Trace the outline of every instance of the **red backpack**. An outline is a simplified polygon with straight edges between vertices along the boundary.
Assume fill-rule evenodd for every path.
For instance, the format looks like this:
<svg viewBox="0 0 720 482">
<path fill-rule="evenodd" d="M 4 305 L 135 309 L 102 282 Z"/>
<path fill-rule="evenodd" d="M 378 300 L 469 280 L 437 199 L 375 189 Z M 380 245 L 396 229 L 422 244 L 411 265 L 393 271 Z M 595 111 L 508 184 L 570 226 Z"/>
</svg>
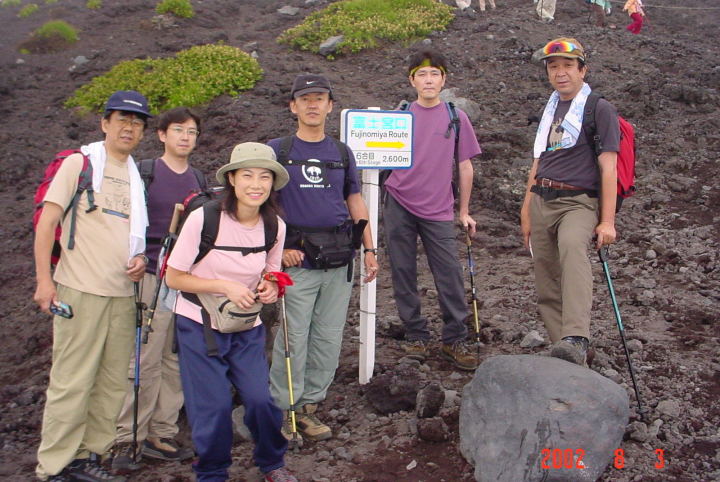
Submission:
<svg viewBox="0 0 720 482">
<path fill-rule="evenodd" d="M 71 213 L 71 223 L 67 249 L 74 249 L 74 239 L 76 223 L 76 217 L 77 205 L 83 192 L 87 190 L 89 206 L 87 212 L 91 212 L 97 208 L 94 201 L 94 193 L 92 183 L 92 179 L 93 175 L 92 166 L 88 157 L 83 154 L 83 166 L 79 175 L 78 186 L 76 191 L 69 205 L 65 211 L 64 215 Z M 34 197 L 35 209 L 33 217 L 33 227 L 35 231 L 42 211 L 44 199 L 51 183 L 60 167 L 66 158 L 82 151 L 74 149 L 62 151 L 58 153 L 47 167 L 44 174 L 43 179 L 36 191 Z M 51 258 L 51 264 L 56 265 L 59 260 L 61 251 L 60 239 L 62 231 L 60 223 L 56 228 L 55 237 Z"/>
<path fill-rule="evenodd" d="M 635 140 L 635 131 L 633 126 L 621 116 L 617 115 L 620 129 L 620 142 L 617 157 L 617 195 L 616 212 L 620 210 L 623 200 L 634 195 L 636 191 L 635 182 L 636 149 Z M 587 99 L 583 119 L 583 129 L 588 137 L 588 142 L 594 146 L 596 157 L 602 152 L 602 142 L 597 132 L 595 120 L 595 110 L 598 100 L 603 96 L 592 91 Z"/>
</svg>

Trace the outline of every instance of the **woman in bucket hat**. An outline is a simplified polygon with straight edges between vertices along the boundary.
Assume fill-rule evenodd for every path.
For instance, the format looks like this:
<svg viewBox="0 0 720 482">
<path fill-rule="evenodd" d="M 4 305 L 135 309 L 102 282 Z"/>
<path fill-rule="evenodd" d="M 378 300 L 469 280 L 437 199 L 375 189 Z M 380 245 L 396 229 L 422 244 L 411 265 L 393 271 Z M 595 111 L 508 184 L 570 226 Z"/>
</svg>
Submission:
<svg viewBox="0 0 720 482">
<path fill-rule="evenodd" d="M 288 181 L 288 173 L 277 161 L 272 149 L 262 144 L 249 142 L 237 145 L 232 152 L 229 162 L 218 170 L 216 178 L 225 187 L 220 209 L 219 231 L 213 247 L 206 256 L 197 262 L 205 209 L 195 209 L 187 218 L 168 262 L 167 282 L 170 287 L 181 291 L 176 306 L 180 372 L 193 442 L 199 456 L 193 467 L 199 481 L 228 481 L 233 436 L 231 415 L 232 409 L 231 383 L 238 391 L 245 406 L 244 421 L 255 441 L 254 460 L 267 481 L 294 481 L 298 480 L 284 467 L 284 455 L 287 449 L 287 441 L 281 432 L 282 414 L 273 402 L 269 392 L 268 367 L 264 351 L 265 329 L 258 315 L 249 330 L 232 332 L 220 332 L 213 317 L 210 334 L 216 354 L 211 354 L 204 333 L 202 308 L 187 299 L 192 294 L 209 293 L 226 298 L 241 310 L 248 310 L 257 302 L 274 303 L 278 295 L 278 285 L 263 278 L 264 273 L 279 270 L 286 229 L 278 216 L 273 191 L 283 187 Z M 247 253 L 222 249 L 229 247 L 249 247 L 266 245 L 265 232 L 278 232 L 273 248 Z M 266 223 L 276 224 L 277 229 L 266 229 Z"/>
</svg>

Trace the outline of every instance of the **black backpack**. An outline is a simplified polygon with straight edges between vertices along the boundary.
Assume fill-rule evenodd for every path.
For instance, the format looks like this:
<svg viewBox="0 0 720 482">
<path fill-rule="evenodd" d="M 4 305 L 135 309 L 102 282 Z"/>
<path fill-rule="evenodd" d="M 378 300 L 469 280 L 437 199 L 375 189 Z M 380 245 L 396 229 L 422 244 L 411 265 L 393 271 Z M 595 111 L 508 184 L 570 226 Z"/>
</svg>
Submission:
<svg viewBox="0 0 720 482">
<path fill-rule="evenodd" d="M 157 159 L 144 159 L 136 163 L 140 176 L 144 183 L 146 194 L 150 185 L 154 179 L 154 172 Z M 208 188 L 206 179 L 203 173 L 195 167 L 189 166 L 195 176 L 201 190 L 204 191 Z"/>
<path fill-rule="evenodd" d="M 184 209 L 178 228 L 180 231 L 184 222 L 192 211 L 203 208 L 203 225 L 200 238 L 199 250 L 193 264 L 199 263 L 211 250 L 236 251 L 240 252 L 245 256 L 255 253 L 268 252 L 275 245 L 278 231 L 278 223 L 264 223 L 265 235 L 265 244 L 260 246 L 252 247 L 222 246 L 214 245 L 218 235 L 221 212 L 221 200 L 217 199 L 217 195 L 223 188 L 217 187 L 190 194 L 183 203 Z"/>
</svg>

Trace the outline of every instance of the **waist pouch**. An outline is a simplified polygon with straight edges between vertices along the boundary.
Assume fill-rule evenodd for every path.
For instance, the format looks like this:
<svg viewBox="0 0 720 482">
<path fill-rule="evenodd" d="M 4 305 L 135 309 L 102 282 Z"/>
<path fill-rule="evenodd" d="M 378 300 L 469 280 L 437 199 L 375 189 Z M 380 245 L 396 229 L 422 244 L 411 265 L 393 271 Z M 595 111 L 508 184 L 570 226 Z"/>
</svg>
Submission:
<svg viewBox="0 0 720 482">
<path fill-rule="evenodd" d="M 248 309 L 242 308 L 224 296 L 217 296 L 207 293 L 192 294 L 183 292 L 183 296 L 190 301 L 201 306 L 202 310 L 203 324 L 209 326 L 211 320 L 219 332 L 224 333 L 232 333 L 244 331 L 253 328 L 262 308 L 262 303 L 256 302 Z"/>
<path fill-rule="evenodd" d="M 318 269 L 332 269 L 349 265 L 353 259 L 355 249 L 359 248 L 361 239 L 367 220 L 360 220 L 356 225 L 349 221 L 330 228 L 314 228 L 288 225 L 288 231 L 293 231 L 289 238 L 296 237 L 299 245 L 304 252 L 311 266 Z"/>
</svg>

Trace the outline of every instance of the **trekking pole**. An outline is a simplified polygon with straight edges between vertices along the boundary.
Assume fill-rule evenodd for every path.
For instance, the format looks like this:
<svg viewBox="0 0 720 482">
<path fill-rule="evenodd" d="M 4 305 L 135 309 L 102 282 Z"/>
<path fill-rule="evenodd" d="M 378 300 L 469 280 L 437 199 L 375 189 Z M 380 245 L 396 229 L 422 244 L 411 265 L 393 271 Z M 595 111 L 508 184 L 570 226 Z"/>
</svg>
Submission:
<svg viewBox="0 0 720 482">
<path fill-rule="evenodd" d="M 143 344 L 148 344 L 148 335 L 153 332 L 152 324 L 167 267 L 167 260 L 171 246 L 176 238 L 176 232 L 180 214 L 183 210 L 183 205 L 179 203 L 175 205 L 168 233 L 163 239 L 156 269 L 156 284 L 152 300 L 147 310 L 147 322 L 143 328 L 142 339 Z"/>
<path fill-rule="evenodd" d="M 144 306 L 140 298 L 140 293 L 139 282 L 134 282 L 134 293 L 136 309 L 136 335 L 135 354 L 134 381 L 133 385 L 134 391 L 133 416 L 132 435 L 133 463 L 137 463 L 138 441 L 137 443 L 138 423 L 138 408 L 140 376 L 141 331 L 142 333 L 143 311 Z"/>
<path fill-rule="evenodd" d="M 295 402 L 294 399 L 292 378 L 288 328 L 288 323 L 286 313 L 285 296 L 285 286 L 294 284 L 288 274 L 283 272 L 270 272 L 264 275 L 264 279 L 277 282 L 278 286 L 278 296 L 281 300 L 282 322 L 285 361 L 287 374 L 289 403 L 288 417 L 290 421 L 290 425 L 292 438 L 289 442 L 290 448 L 296 451 L 300 448 L 300 443 L 297 432 Z"/>
<path fill-rule="evenodd" d="M 641 420 L 645 421 L 645 416 L 647 409 L 643 408 L 635 375 L 632 363 L 624 334 L 624 329 L 616 298 L 607 261 L 608 259 L 608 246 L 603 246 L 597 251 L 600 259 L 610 294 L 614 312 L 628 365 L 638 405 L 638 410 Z"/>
<path fill-rule="evenodd" d="M 471 250 L 471 238 L 469 233 L 466 229 L 466 240 L 467 254 L 471 291 L 473 308 L 475 332 L 476 332 L 476 340 L 478 355 L 479 358 L 480 354 L 480 348 L 481 344 L 480 337 L 480 331 L 478 314 L 477 297 L 474 279 L 474 263 Z"/>
</svg>

